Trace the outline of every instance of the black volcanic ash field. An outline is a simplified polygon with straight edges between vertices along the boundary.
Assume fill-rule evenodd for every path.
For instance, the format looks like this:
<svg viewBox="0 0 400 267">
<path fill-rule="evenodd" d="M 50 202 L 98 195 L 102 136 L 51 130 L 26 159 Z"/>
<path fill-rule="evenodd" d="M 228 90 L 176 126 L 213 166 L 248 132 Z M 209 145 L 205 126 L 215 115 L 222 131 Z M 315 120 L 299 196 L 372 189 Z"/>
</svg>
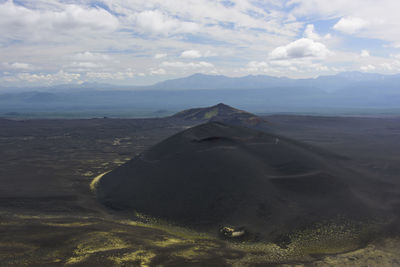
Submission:
<svg viewBox="0 0 400 267">
<path fill-rule="evenodd" d="M 137 157 L 104 176 L 98 184 L 97 194 L 102 202 L 114 208 L 133 210 L 159 218 L 198 229 L 216 232 L 223 226 L 243 227 L 252 239 L 270 240 L 277 238 L 282 234 L 317 223 L 336 220 L 343 218 L 354 221 L 362 221 L 375 217 L 378 211 L 362 188 L 368 187 L 368 180 L 360 178 L 357 174 L 340 167 L 342 158 L 312 146 L 283 137 L 239 126 L 233 126 L 217 122 L 210 122 L 183 131 L 159 143 Z"/>
</svg>

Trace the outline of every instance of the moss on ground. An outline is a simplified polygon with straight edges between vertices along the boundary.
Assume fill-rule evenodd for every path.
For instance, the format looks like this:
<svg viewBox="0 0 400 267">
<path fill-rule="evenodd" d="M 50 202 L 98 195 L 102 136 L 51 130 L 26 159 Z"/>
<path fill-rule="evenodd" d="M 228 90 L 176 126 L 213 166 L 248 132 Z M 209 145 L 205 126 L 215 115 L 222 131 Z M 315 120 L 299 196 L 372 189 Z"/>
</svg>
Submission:
<svg viewBox="0 0 400 267">
<path fill-rule="evenodd" d="M 215 108 L 205 113 L 204 118 L 205 119 L 210 119 L 218 115 L 218 108 Z"/>
<path fill-rule="evenodd" d="M 74 265 L 97 266 L 147 266 L 168 264 L 173 265 L 189 265 L 193 263 L 201 263 L 220 266 L 252 266 L 260 264 L 299 264 L 306 263 L 311 266 L 324 266 L 336 262 L 342 262 L 344 266 L 351 266 L 350 263 L 359 259 L 369 263 L 375 260 L 386 266 L 390 263 L 396 263 L 396 252 L 400 247 L 400 241 L 395 239 L 381 246 L 392 249 L 380 250 L 379 245 L 370 245 L 363 249 L 359 249 L 361 238 L 371 232 L 372 223 L 363 225 L 357 225 L 350 222 L 346 224 L 338 224 L 328 223 L 317 225 L 311 229 L 306 229 L 289 234 L 290 241 L 285 248 L 273 243 L 226 242 L 207 234 L 180 227 L 175 226 L 141 215 L 142 220 L 132 220 L 106 219 L 92 216 L 80 217 L 74 217 L 51 215 L 18 214 L 11 216 L 2 216 L 1 232 L 6 234 L 2 236 L 0 244 L 0 260 L 1 266 L 27 266 L 31 265 L 50 266 Z M 369 259 L 364 253 L 369 254 L 377 259 Z"/>
</svg>

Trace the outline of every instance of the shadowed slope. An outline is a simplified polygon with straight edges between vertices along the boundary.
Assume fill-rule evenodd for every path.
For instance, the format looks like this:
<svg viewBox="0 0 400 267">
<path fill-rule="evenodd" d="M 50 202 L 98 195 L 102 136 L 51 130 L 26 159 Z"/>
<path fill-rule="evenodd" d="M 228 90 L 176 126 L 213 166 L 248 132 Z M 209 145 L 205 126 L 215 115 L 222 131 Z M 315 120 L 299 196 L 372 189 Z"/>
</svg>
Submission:
<svg viewBox="0 0 400 267">
<path fill-rule="evenodd" d="M 357 196 L 358 177 L 339 168 L 339 164 L 336 159 L 318 151 L 313 147 L 282 137 L 242 127 L 226 125 L 218 122 L 212 122 L 188 129 L 163 141 L 129 162 L 107 174 L 99 181 L 97 194 L 100 200 L 111 207 L 122 209 L 133 209 L 140 212 L 204 230 L 216 231 L 220 226 L 228 225 L 243 226 L 251 233 L 256 233 L 259 238 L 268 239 L 293 229 L 325 220 L 332 220 L 339 216 L 357 220 L 372 216 L 373 209 L 362 202 Z"/>
</svg>

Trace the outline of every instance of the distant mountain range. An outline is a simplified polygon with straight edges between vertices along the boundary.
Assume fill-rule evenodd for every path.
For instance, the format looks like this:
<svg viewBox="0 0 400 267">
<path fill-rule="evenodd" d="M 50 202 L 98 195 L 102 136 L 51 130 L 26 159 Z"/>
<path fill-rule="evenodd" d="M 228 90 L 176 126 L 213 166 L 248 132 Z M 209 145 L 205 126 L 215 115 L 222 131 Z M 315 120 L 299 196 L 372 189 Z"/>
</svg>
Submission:
<svg viewBox="0 0 400 267">
<path fill-rule="evenodd" d="M 344 72 L 336 75 L 328 76 L 319 76 L 318 78 L 300 79 L 292 79 L 285 77 L 276 77 L 264 75 L 252 75 L 241 77 L 230 77 L 219 75 L 215 75 L 195 74 L 188 77 L 164 81 L 144 88 L 151 89 L 166 89 L 170 90 L 195 89 L 257 89 L 299 87 L 317 88 L 327 91 L 338 90 L 349 87 L 360 86 L 374 86 L 383 85 L 400 88 L 400 74 L 396 75 L 386 75 L 370 73 L 354 72 Z"/>
<path fill-rule="evenodd" d="M 195 107 L 211 106 L 221 102 L 257 113 L 275 113 L 279 112 L 341 114 L 384 113 L 393 113 L 400 114 L 400 75 L 386 75 L 356 72 L 348 72 L 330 76 L 323 76 L 313 79 L 294 79 L 274 77 L 262 75 L 238 77 L 238 78 L 215 75 L 196 74 L 183 78 L 164 81 L 150 86 L 119 86 L 103 84 L 61 85 L 51 87 L 31 88 L 9 88 L 0 90 L 0 116 L 12 116 L 31 113 L 54 114 L 74 113 L 78 118 L 83 111 L 88 116 L 163 116 L 170 115 L 179 110 Z"/>
<path fill-rule="evenodd" d="M 149 86 L 126 86 L 98 83 L 91 83 L 87 82 L 79 85 L 75 84 L 64 84 L 46 87 L 0 87 L 0 93 L 35 91 L 48 92 L 60 91 L 105 90 L 187 90 L 210 89 L 260 89 L 277 88 L 298 87 L 317 88 L 326 91 L 332 91 L 352 87 L 365 86 L 370 87 L 383 86 L 400 88 L 400 74 L 392 75 L 386 75 L 373 73 L 353 72 L 344 72 L 335 75 L 327 76 L 320 76 L 316 78 L 298 79 L 293 79 L 285 77 L 277 77 L 265 75 L 251 75 L 240 77 L 229 77 L 221 75 L 194 74 L 187 77 L 163 81 Z"/>
</svg>

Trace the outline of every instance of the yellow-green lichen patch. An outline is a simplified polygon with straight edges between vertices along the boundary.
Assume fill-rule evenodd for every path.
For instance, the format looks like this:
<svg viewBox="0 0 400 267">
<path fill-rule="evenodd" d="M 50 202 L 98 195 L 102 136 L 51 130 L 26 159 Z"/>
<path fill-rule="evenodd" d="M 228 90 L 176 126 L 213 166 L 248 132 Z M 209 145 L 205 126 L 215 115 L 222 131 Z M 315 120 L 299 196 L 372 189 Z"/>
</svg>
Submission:
<svg viewBox="0 0 400 267">
<path fill-rule="evenodd" d="M 185 244 L 188 242 L 186 241 L 181 239 L 175 238 L 171 237 L 173 238 L 166 238 L 162 240 L 158 241 L 155 241 L 153 244 L 159 247 L 167 247 L 177 245 Z"/>
<path fill-rule="evenodd" d="M 218 109 L 216 108 L 213 109 L 205 113 L 204 118 L 205 119 L 209 119 L 218 115 Z"/>
<path fill-rule="evenodd" d="M 279 246 L 273 243 L 234 243 L 229 245 L 233 248 L 246 252 L 246 256 L 238 262 L 231 262 L 237 266 L 262 263 L 277 263 L 296 262 L 311 261 L 315 260 L 314 256 L 328 254 L 338 254 L 357 249 L 362 245 L 363 238 L 371 232 L 371 224 L 360 225 L 348 221 L 340 224 L 330 223 L 324 223 L 305 230 L 297 231 L 288 235 L 289 243 L 285 246 Z"/>
<path fill-rule="evenodd" d="M 79 222 L 61 223 L 47 222 L 42 224 L 45 225 L 56 227 L 83 227 L 92 225 L 95 223 L 87 222 Z"/>
<path fill-rule="evenodd" d="M 109 172 L 104 172 L 106 173 L 103 173 L 95 177 L 90 184 L 90 190 L 93 192 L 95 192 L 97 188 L 97 186 L 101 178 Z"/>
<path fill-rule="evenodd" d="M 273 243 L 268 243 L 259 242 L 255 243 L 234 243 L 230 244 L 231 249 L 232 248 L 246 253 L 242 259 L 238 260 L 228 261 L 234 266 L 251 266 L 252 264 L 256 264 L 265 263 L 263 264 L 272 263 L 280 263 L 290 261 L 299 261 L 304 260 L 304 257 L 300 257 L 296 256 L 292 248 L 288 248 L 284 249 Z"/>
<path fill-rule="evenodd" d="M 90 177 L 94 175 L 95 174 L 91 171 L 88 171 L 82 174 L 82 175 L 86 177 Z"/>
<path fill-rule="evenodd" d="M 135 216 L 141 221 L 127 220 L 122 220 L 118 222 L 126 225 L 138 226 L 143 227 L 160 230 L 165 232 L 176 237 L 189 240 L 190 239 L 195 240 L 200 239 L 204 239 L 215 240 L 215 237 L 208 234 L 196 231 L 185 227 L 177 226 L 159 219 L 146 215 L 141 213 L 135 212 Z"/>
<path fill-rule="evenodd" d="M 127 243 L 114 234 L 106 232 L 92 232 L 79 239 L 78 244 L 73 252 L 73 256 L 68 259 L 66 263 L 71 264 L 78 263 L 84 261 L 89 258 L 92 254 L 128 248 L 131 246 Z"/>
<path fill-rule="evenodd" d="M 313 267 L 334 266 L 341 266 L 345 267 L 360 266 L 376 266 L 385 267 L 400 266 L 400 256 L 399 252 L 400 246 L 400 240 L 397 238 L 388 238 L 379 242 L 371 244 L 361 249 L 343 254 L 327 256 L 320 260 L 313 263 Z"/>
<path fill-rule="evenodd" d="M 113 161 L 113 163 L 119 166 L 127 162 L 129 160 L 123 159 L 117 159 Z"/>
<path fill-rule="evenodd" d="M 199 257 L 204 256 L 207 254 L 205 253 L 197 247 L 192 247 L 190 248 L 185 250 L 181 250 L 172 254 L 175 256 L 181 257 L 190 260 L 192 260 Z"/>
<path fill-rule="evenodd" d="M 130 263 L 135 263 L 136 265 L 134 266 L 146 267 L 150 266 L 151 261 L 156 255 L 156 254 L 150 251 L 143 250 L 139 250 L 134 252 L 126 253 L 120 256 L 116 256 L 110 257 L 108 259 L 114 262 L 118 266 L 123 264 Z"/>
<path fill-rule="evenodd" d="M 53 219 L 62 218 L 62 216 L 52 215 L 39 215 L 21 214 L 15 214 L 14 217 L 19 219 L 26 220 L 38 220 Z"/>
<path fill-rule="evenodd" d="M 106 232 L 94 232 L 87 235 L 83 240 L 77 247 L 74 252 L 75 254 L 82 255 L 95 253 L 104 251 L 121 249 L 129 247 L 129 244 L 128 244 L 114 234 Z"/>
<path fill-rule="evenodd" d="M 66 262 L 67 265 L 77 264 L 82 262 L 86 260 L 91 256 L 89 255 L 83 255 L 79 256 L 74 256 L 69 258 Z"/>
</svg>

